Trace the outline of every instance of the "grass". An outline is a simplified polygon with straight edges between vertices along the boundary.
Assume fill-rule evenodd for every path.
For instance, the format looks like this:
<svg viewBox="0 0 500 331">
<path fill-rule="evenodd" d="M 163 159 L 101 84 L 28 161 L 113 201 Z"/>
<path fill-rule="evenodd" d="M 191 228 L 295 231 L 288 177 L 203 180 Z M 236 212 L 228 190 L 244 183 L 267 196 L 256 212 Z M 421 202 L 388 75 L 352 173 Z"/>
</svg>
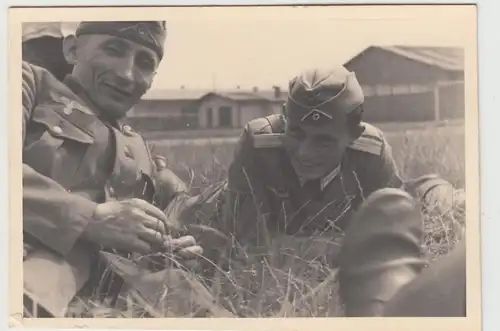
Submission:
<svg viewBox="0 0 500 331">
<path fill-rule="evenodd" d="M 275 316 L 318 317 L 342 316 L 342 306 L 338 297 L 338 289 L 335 277 L 335 270 L 325 266 L 317 260 L 319 256 L 326 256 L 338 250 L 338 243 L 321 241 L 321 238 L 307 240 L 285 237 L 280 241 L 275 242 L 271 259 L 264 262 L 255 262 L 245 263 L 233 268 L 230 273 L 219 272 L 213 283 L 207 286 L 215 297 L 214 305 L 223 307 L 236 316 L 255 317 Z M 410 130 L 402 130 L 395 127 L 386 131 L 386 136 L 393 149 L 393 154 L 402 176 L 407 179 L 431 173 L 438 174 L 459 188 L 464 188 L 465 171 L 464 128 L 456 125 Z M 208 185 L 225 178 L 227 169 L 233 154 L 234 142 L 201 146 L 155 144 L 155 152 L 166 156 L 170 167 L 183 179 L 189 183 L 193 193 L 199 192 Z M 463 216 L 460 210 L 455 209 L 443 214 L 429 213 L 425 215 L 425 225 L 426 233 L 424 246 L 431 261 L 445 254 L 453 247 L 464 225 Z M 129 297 L 123 309 L 117 310 L 105 308 L 101 305 L 91 306 L 92 302 L 81 303 L 74 313 L 78 316 L 111 317 L 144 317 L 144 309 L 131 302 Z M 194 308 L 181 312 L 186 316 L 194 316 Z M 167 309 L 166 316 L 173 311 L 179 307 Z M 171 302 L 179 302 L 179 297 L 173 297 Z M 184 299 L 191 300 L 187 296 L 188 290 L 184 295 Z"/>
</svg>

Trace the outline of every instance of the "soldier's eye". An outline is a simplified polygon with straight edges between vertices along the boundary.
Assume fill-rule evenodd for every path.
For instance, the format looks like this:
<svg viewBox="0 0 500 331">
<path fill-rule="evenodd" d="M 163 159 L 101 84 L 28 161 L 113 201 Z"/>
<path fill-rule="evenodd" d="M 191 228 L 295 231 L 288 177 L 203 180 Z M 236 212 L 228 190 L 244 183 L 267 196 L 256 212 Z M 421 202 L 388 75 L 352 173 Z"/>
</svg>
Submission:
<svg viewBox="0 0 500 331">
<path fill-rule="evenodd" d="M 138 61 L 137 64 L 141 69 L 149 70 L 150 71 L 154 70 L 154 66 L 152 62 L 148 61 Z"/>
<path fill-rule="evenodd" d="M 143 54 L 139 54 L 137 57 L 136 63 L 138 67 L 144 70 L 154 71 L 156 63 L 149 55 Z"/>
<path fill-rule="evenodd" d="M 106 42 L 103 46 L 104 51 L 109 55 L 114 56 L 120 57 L 125 56 L 129 48 L 127 44 L 120 40 L 115 38 L 116 39 L 111 39 Z"/>
<path fill-rule="evenodd" d="M 106 53 L 113 56 L 119 56 L 123 54 L 123 51 L 116 47 L 109 46 L 105 48 Z"/>
</svg>

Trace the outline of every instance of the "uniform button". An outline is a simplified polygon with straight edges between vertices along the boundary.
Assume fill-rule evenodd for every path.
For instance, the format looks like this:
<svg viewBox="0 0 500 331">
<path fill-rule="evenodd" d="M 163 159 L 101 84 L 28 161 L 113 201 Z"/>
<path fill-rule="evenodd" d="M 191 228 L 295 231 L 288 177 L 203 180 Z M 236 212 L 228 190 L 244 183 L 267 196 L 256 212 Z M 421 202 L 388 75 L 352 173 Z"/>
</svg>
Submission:
<svg viewBox="0 0 500 331">
<path fill-rule="evenodd" d="M 133 157 L 129 147 L 127 146 L 125 146 L 124 151 L 125 156 L 129 158 L 133 159 Z"/>
<path fill-rule="evenodd" d="M 145 35 L 146 34 L 146 30 L 145 32 L 144 27 L 140 26 L 137 28 L 138 33 L 142 35 Z"/>
<path fill-rule="evenodd" d="M 53 126 L 52 128 L 52 132 L 55 134 L 60 135 L 58 134 L 62 134 L 63 131 L 61 127 L 59 126 Z"/>
<path fill-rule="evenodd" d="M 159 171 L 160 170 L 167 168 L 167 164 L 166 159 L 165 157 L 159 155 L 155 155 L 154 160 L 157 167 Z"/>
<path fill-rule="evenodd" d="M 123 133 L 126 135 L 131 136 L 132 134 L 132 128 L 128 125 L 124 125 L 122 128 Z"/>
</svg>

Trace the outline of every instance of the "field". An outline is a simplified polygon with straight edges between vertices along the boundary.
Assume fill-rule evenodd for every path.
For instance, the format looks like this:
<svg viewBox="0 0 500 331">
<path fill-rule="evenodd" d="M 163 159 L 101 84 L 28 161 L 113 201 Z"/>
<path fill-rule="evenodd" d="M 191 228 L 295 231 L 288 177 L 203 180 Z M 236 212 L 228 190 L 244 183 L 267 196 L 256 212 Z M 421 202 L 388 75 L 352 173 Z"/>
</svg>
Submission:
<svg viewBox="0 0 500 331">
<path fill-rule="evenodd" d="M 448 125 L 441 125 L 437 126 L 432 123 L 416 124 L 411 125 L 405 124 L 401 125 L 391 124 L 380 125 L 393 149 L 393 154 L 404 178 L 410 178 L 429 173 L 436 173 L 460 187 L 464 186 L 465 163 L 464 124 L 455 122 Z M 227 168 L 232 158 L 236 138 L 232 137 L 226 138 L 200 139 L 195 139 L 194 143 L 189 141 L 174 140 L 168 141 L 151 140 L 150 144 L 155 153 L 158 153 L 166 157 L 171 168 L 186 181 L 191 183 L 192 187 L 196 190 L 225 177 Z"/>
<path fill-rule="evenodd" d="M 279 245 L 293 251 L 297 255 L 275 264 L 246 264 L 227 273 L 220 273 L 210 288 L 216 299 L 215 305 L 223 305 L 225 309 L 235 315 L 248 317 L 281 316 L 321 317 L 332 316 L 342 316 L 342 306 L 338 300 L 335 271 L 298 258 L 307 248 L 308 242 L 287 239 Z M 459 188 L 463 188 L 465 183 L 465 168 L 464 133 L 463 125 L 429 125 L 411 128 L 394 125 L 385 127 L 386 136 L 393 149 L 393 154 L 403 177 L 407 179 L 430 173 L 438 174 Z M 215 143 L 205 142 L 195 144 L 183 143 L 179 144 L 157 141 L 152 142 L 154 152 L 166 156 L 170 167 L 188 183 L 195 194 L 208 185 L 224 178 L 234 150 L 234 138 Z M 431 259 L 447 253 L 457 238 L 457 226 L 463 226 L 463 219 L 454 213 L 428 216 L 425 221 L 427 234 L 424 246 L 428 251 Z M 104 315 L 123 316 L 139 316 L 141 309 L 129 305 L 126 311 L 114 312 L 107 311 Z M 87 315 L 102 316 L 102 306 L 98 310 L 87 307 Z M 191 311 L 184 311 L 187 317 L 195 313 Z M 190 300 L 188 295 L 183 299 Z M 275 250 L 274 254 L 281 254 Z"/>
</svg>

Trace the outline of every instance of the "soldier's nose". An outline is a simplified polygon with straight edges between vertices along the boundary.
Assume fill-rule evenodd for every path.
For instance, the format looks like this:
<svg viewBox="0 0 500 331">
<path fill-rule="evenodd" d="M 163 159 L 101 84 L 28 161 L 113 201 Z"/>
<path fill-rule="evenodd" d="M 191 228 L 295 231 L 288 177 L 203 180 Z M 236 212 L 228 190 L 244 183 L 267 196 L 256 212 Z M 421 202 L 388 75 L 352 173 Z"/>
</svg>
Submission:
<svg viewBox="0 0 500 331">
<path fill-rule="evenodd" d="M 121 83 L 129 83 L 133 81 L 134 79 L 134 62 L 133 58 L 129 57 L 125 57 L 117 61 L 115 68 L 115 72 L 117 77 L 119 78 Z"/>
<path fill-rule="evenodd" d="M 312 149 L 310 145 L 306 143 L 302 143 L 297 150 L 297 156 L 302 160 L 307 160 L 311 158 L 312 156 Z"/>
</svg>

